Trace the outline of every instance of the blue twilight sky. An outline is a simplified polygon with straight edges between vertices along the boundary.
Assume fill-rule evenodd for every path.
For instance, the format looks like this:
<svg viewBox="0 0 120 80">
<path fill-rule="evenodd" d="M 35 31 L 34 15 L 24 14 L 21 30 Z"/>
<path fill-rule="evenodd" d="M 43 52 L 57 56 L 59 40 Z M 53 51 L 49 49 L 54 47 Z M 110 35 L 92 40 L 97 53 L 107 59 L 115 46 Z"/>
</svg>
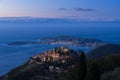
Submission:
<svg viewBox="0 0 120 80">
<path fill-rule="evenodd" d="M 0 0 L 0 16 L 3 17 L 9 17 L 24 16 L 41 17 L 48 17 L 57 18 L 55 17 L 64 18 L 73 18 L 82 19 L 97 20 L 95 19 L 104 20 L 116 20 L 120 19 L 120 0 Z"/>
</svg>

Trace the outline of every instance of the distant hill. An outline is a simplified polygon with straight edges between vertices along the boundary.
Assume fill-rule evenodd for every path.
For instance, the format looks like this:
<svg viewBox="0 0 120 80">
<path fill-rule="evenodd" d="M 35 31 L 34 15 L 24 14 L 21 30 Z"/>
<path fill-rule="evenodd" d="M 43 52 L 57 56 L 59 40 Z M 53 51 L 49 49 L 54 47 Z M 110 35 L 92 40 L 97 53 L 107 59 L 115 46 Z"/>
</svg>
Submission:
<svg viewBox="0 0 120 80">
<path fill-rule="evenodd" d="M 50 22 L 55 23 L 65 23 L 63 22 L 68 23 L 119 23 L 120 21 L 120 20 L 112 20 L 114 21 L 110 20 L 112 21 L 106 20 L 97 20 L 99 21 L 93 20 L 89 20 L 79 19 L 65 18 L 46 18 L 34 17 L 26 16 L 24 17 L 0 17 L 0 22 L 33 22 L 37 23 L 35 22 L 39 23 L 37 22 L 42 23 L 50 23 L 48 22 L 52 23 Z"/>
<path fill-rule="evenodd" d="M 75 19 L 71 19 L 57 18 L 46 18 L 32 17 L 0 17 L 0 22 L 20 22 L 18 23 L 23 22 L 37 23 L 67 23 L 80 22 L 79 20 Z"/>
<path fill-rule="evenodd" d="M 109 55 L 113 54 L 117 54 L 120 53 L 120 45 L 111 44 L 107 44 L 102 46 L 101 46 L 94 49 L 87 53 L 88 58 L 93 58 L 91 59 L 95 58 L 99 58 Z"/>
</svg>

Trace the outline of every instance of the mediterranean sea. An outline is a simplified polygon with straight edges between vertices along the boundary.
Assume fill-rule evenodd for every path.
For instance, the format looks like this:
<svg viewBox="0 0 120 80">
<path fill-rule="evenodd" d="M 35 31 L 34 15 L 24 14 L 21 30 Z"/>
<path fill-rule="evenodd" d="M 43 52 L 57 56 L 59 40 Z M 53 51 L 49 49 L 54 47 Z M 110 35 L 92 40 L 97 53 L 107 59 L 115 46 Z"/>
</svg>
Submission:
<svg viewBox="0 0 120 80">
<path fill-rule="evenodd" d="M 45 51 L 53 48 L 60 45 L 36 45 L 31 45 L 13 46 L 8 46 L 7 44 L 11 42 L 18 41 L 24 41 L 39 40 L 40 38 L 56 36 L 72 36 L 84 38 L 94 38 L 99 39 L 107 43 L 118 44 L 120 44 L 120 23 L 118 22 L 79 22 L 67 23 L 63 22 L 53 23 L 55 22 L 47 23 L 39 23 L 35 22 L 31 23 L 24 22 L 20 23 L 16 22 L 15 23 L 11 22 L 2 22 L 4 23 L 0 23 L 0 76 L 6 73 L 10 70 L 22 64 L 26 61 L 32 56 Z M 83 50 L 84 51 L 86 52 L 92 49 L 93 48 L 85 47 L 81 47 L 69 46 L 70 48 Z"/>
</svg>

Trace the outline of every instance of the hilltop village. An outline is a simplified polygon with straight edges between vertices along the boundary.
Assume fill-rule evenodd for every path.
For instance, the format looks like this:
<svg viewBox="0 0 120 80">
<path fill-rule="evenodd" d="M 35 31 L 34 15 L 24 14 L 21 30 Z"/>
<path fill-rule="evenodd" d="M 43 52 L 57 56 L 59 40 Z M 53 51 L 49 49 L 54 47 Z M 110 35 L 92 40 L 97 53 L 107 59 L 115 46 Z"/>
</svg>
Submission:
<svg viewBox="0 0 120 80">
<path fill-rule="evenodd" d="M 35 64 L 42 65 L 43 64 L 47 64 L 45 63 L 50 64 L 47 66 L 49 67 L 45 69 L 48 70 L 51 72 L 59 73 L 63 71 L 66 72 L 67 72 L 68 69 L 72 67 L 74 67 L 74 65 L 78 60 L 78 58 L 80 54 L 79 52 L 75 52 L 67 47 L 66 47 L 60 46 L 62 47 L 55 48 L 51 50 L 49 50 L 35 56 L 31 57 L 28 63 L 30 64 L 34 63 Z"/>
<path fill-rule="evenodd" d="M 53 61 L 54 62 L 55 61 L 62 60 L 62 62 L 64 62 L 63 59 L 69 58 L 70 56 L 69 52 L 69 48 L 65 47 L 59 47 L 61 48 L 57 48 L 52 50 L 45 51 L 44 53 L 36 55 L 37 56 L 31 57 L 34 59 L 32 60 L 37 59 L 38 59 L 39 62 L 48 62 Z"/>
</svg>

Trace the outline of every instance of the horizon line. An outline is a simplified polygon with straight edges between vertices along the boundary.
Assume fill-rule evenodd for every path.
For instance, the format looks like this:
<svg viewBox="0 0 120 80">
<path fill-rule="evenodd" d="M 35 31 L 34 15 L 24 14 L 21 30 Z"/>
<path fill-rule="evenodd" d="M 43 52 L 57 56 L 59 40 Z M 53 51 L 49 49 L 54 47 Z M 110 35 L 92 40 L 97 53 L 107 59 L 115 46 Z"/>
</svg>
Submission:
<svg viewBox="0 0 120 80">
<path fill-rule="evenodd" d="M 31 18 L 36 19 L 34 18 L 45 19 L 65 19 L 72 20 L 85 21 L 106 21 L 110 22 L 115 21 L 120 21 L 120 19 L 98 19 L 100 18 L 96 19 L 98 18 L 94 19 L 85 19 L 77 18 L 73 18 L 59 17 L 42 17 L 28 16 L 0 16 L 0 18 L 7 18 L 5 19 L 10 18 L 27 18 L 25 19 L 29 18 L 27 19 Z"/>
</svg>

